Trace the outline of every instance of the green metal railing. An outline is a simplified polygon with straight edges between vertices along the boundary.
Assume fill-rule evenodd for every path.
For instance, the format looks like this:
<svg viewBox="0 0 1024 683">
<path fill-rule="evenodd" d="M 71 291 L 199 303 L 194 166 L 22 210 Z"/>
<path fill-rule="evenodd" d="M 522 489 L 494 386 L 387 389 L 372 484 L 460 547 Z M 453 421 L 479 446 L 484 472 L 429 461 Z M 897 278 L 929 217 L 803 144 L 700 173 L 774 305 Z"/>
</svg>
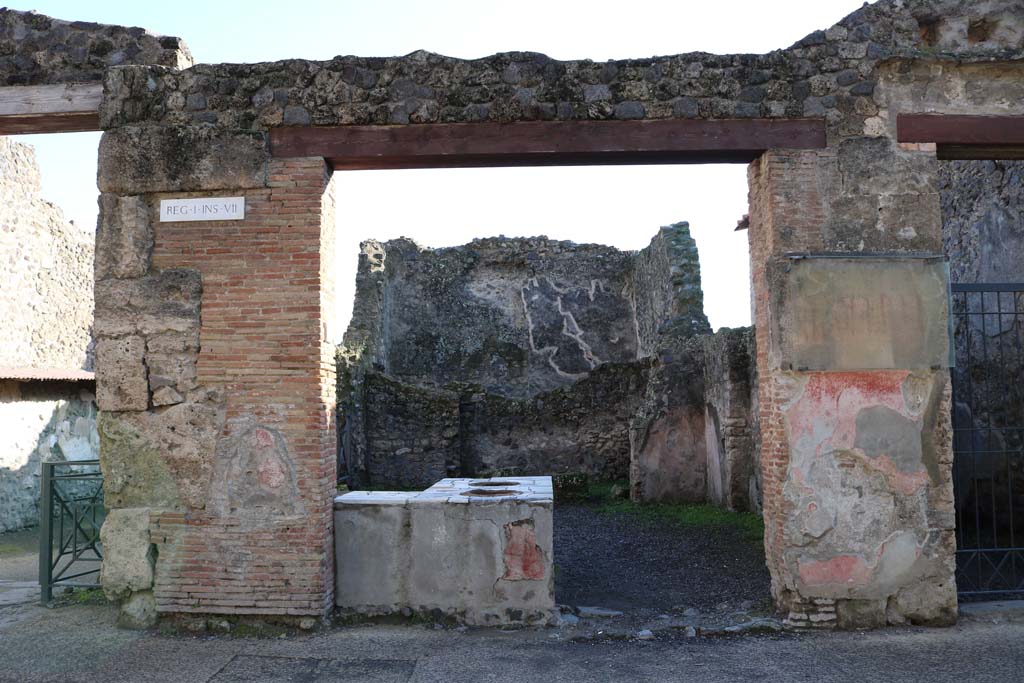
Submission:
<svg viewBox="0 0 1024 683">
<path fill-rule="evenodd" d="M 105 515 L 102 478 L 98 460 L 71 462 L 42 462 L 40 522 L 39 580 L 41 591 L 41 603 L 45 605 L 50 602 L 54 587 L 97 587 L 102 556 L 99 531 Z"/>
</svg>

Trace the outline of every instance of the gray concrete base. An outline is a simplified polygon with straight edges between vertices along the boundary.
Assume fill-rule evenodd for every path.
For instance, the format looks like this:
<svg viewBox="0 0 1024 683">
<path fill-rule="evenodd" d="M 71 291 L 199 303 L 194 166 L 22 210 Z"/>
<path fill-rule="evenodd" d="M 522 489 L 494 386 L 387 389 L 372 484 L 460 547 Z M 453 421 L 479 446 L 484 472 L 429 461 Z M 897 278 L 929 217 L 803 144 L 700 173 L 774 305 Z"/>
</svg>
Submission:
<svg viewBox="0 0 1024 683">
<path fill-rule="evenodd" d="M 389 492 L 352 492 L 335 499 L 336 605 L 343 614 L 374 616 L 393 614 L 424 614 L 435 620 L 442 617 L 467 625 L 547 624 L 555 619 L 552 536 L 553 496 L 550 477 L 520 477 L 488 480 L 444 479 L 421 493 Z"/>
</svg>

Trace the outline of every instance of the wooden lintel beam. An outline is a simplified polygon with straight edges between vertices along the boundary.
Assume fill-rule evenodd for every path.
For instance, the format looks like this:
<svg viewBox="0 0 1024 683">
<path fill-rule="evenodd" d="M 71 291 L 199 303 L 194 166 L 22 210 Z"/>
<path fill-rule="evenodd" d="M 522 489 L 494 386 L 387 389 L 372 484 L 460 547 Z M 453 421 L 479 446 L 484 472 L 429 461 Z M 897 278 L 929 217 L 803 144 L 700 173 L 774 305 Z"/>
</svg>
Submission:
<svg viewBox="0 0 1024 683">
<path fill-rule="evenodd" d="M 1024 145 L 945 145 L 937 145 L 937 159 L 944 160 L 1024 160 Z"/>
<path fill-rule="evenodd" d="M 673 120 L 633 121 L 541 121 L 506 123 L 475 123 L 273 128 L 270 134 L 271 150 L 274 157 L 324 157 L 338 170 L 452 167 L 686 163 L 711 162 L 749 162 L 768 149 L 817 149 L 826 146 L 825 125 L 821 119 L 773 119 Z"/>
<path fill-rule="evenodd" d="M 971 145 L 990 146 L 1024 145 L 1024 116 L 980 116 L 933 114 L 899 114 L 897 118 L 897 138 L 899 142 L 963 146 Z"/>
<path fill-rule="evenodd" d="M 102 98 L 102 85 L 96 83 L 31 86 L 12 86 L 0 88 L 0 135 L 64 132 L 99 131 L 99 109 Z"/>
</svg>

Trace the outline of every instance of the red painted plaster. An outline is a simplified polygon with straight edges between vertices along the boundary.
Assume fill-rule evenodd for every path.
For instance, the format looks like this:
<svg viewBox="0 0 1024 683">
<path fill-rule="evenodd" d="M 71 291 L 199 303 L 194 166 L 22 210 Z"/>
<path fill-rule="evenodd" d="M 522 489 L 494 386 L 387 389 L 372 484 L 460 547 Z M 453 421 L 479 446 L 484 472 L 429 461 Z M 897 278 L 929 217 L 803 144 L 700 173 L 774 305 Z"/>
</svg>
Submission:
<svg viewBox="0 0 1024 683">
<path fill-rule="evenodd" d="M 862 557 L 851 555 L 840 555 L 826 560 L 816 560 L 799 563 L 799 574 L 802 582 L 809 586 L 816 586 L 832 584 L 861 585 L 868 583 L 871 571 Z"/>
<path fill-rule="evenodd" d="M 533 525 L 524 521 L 505 524 L 506 543 L 504 550 L 504 561 L 506 570 L 502 578 L 506 580 L 542 580 L 545 575 L 545 568 L 542 551 L 537 544 Z"/>
</svg>

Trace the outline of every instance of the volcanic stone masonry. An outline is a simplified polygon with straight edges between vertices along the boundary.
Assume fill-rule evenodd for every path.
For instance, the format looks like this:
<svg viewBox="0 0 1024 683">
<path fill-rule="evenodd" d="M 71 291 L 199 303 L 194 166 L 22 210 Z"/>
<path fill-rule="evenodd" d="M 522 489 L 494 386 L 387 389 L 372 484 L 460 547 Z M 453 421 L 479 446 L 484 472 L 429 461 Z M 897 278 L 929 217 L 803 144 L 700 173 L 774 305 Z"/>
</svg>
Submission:
<svg viewBox="0 0 1024 683">
<path fill-rule="evenodd" d="M 64 377 L 92 368 L 93 258 L 92 226 L 78 227 L 66 219 L 59 208 L 41 198 L 40 173 L 32 147 L 0 137 L 0 270 L 4 277 L 0 292 L 0 439 L 0 533 L 39 524 L 40 462 L 54 460 L 84 460 L 97 458 L 96 407 L 92 382 L 40 381 L 39 376 Z"/>
<path fill-rule="evenodd" d="M 460 248 L 426 249 L 406 239 L 362 244 L 353 317 L 339 356 L 339 403 L 343 427 L 343 449 L 353 484 L 377 487 L 423 488 L 443 477 L 527 476 L 543 474 L 582 474 L 596 480 L 632 479 L 637 500 L 704 501 L 707 494 L 703 347 L 687 340 L 711 333 L 703 309 L 697 249 L 685 222 L 662 228 L 649 247 L 637 253 L 538 238 L 477 240 Z M 729 505 L 749 508 L 746 476 L 735 475 L 743 481 L 729 488 Z M 751 385 L 744 377 L 746 411 L 729 412 L 726 430 L 748 423 Z M 722 345 L 716 356 L 723 362 L 749 368 L 749 361 L 730 361 L 728 354 L 749 358 L 747 347 Z M 737 466 L 749 475 L 750 441 L 731 442 L 730 456 L 745 462 Z M 716 500 L 726 503 L 718 481 Z"/>
<path fill-rule="evenodd" d="M 525 51 L 465 61 L 419 51 L 403 57 L 192 66 L 181 40 L 147 36 L 144 31 L 63 22 L 12 10 L 0 10 L 0 77 L 6 83 L 102 82 L 96 332 L 102 456 L 109 497 L 108 565 L 148 567 L 122 582 L 108 572 L 110 588 L 137 615 L 239 613 L 285 618 L 327 614 L 333 602 L 332 504 L 336 458 L 333 311 L 333 187 L 325 157 L 275 157 L 267 140 L 274 128 L 366 125 L 419 126 L 427 138 L 436 123 L 559 121 L 686 119 L 815 119 L 825 128 L 825 148 L 766 150 L 748 166 L 751 264 L 758 422 L 766 555 L 776 605 L 798 626 L 852 627 L 899 623 L 952 623 L 956 614 L 951 413 L 939 163 L 934 145 L 897 142 L 898 114 L 1024 115 L 1024 13 L 1019 0 L 880 0 L 785 49 L 761 55 L 690 54 L 604 62 L 560 61 Z M 707 410 L 674 380 L 667 358 L 693 358 L 672 346 L 650 350 L 642 326 L 632 340 L 653 365 L 630 434 L 631 451 L 657 456 L 665 442 L 706 438 L 697 418 Z M 518 388 L 588 371 L 593 358 L 615 357 L 616 344 L 590 345 L 584 324 L 575 339 L 545 336 L 559 319 L 548 308 L 538 313 L 539 349 L 552 346 L 547 373 L 518 362 L 511 346 L 478 349 L 524 377 Z M 212 195 L 246 198 L 245 221 L 160 223 L 155 212 L 161 199 Z M 689 421 L 686 430 L 659 429 L 659 414 Z M 533 293 L 541 303 L 557 296 L 539 278 Z M 402 369 L 430 390 L 413 362 Z M 591 290 L 566 305 L 587 305 Z M 587 373 L 591 382 L 616 360 Z M 715 470 L 733 482 L 728 466 Z M 446 396 L 445 416 L 456 409 Z"/>
</svg>

